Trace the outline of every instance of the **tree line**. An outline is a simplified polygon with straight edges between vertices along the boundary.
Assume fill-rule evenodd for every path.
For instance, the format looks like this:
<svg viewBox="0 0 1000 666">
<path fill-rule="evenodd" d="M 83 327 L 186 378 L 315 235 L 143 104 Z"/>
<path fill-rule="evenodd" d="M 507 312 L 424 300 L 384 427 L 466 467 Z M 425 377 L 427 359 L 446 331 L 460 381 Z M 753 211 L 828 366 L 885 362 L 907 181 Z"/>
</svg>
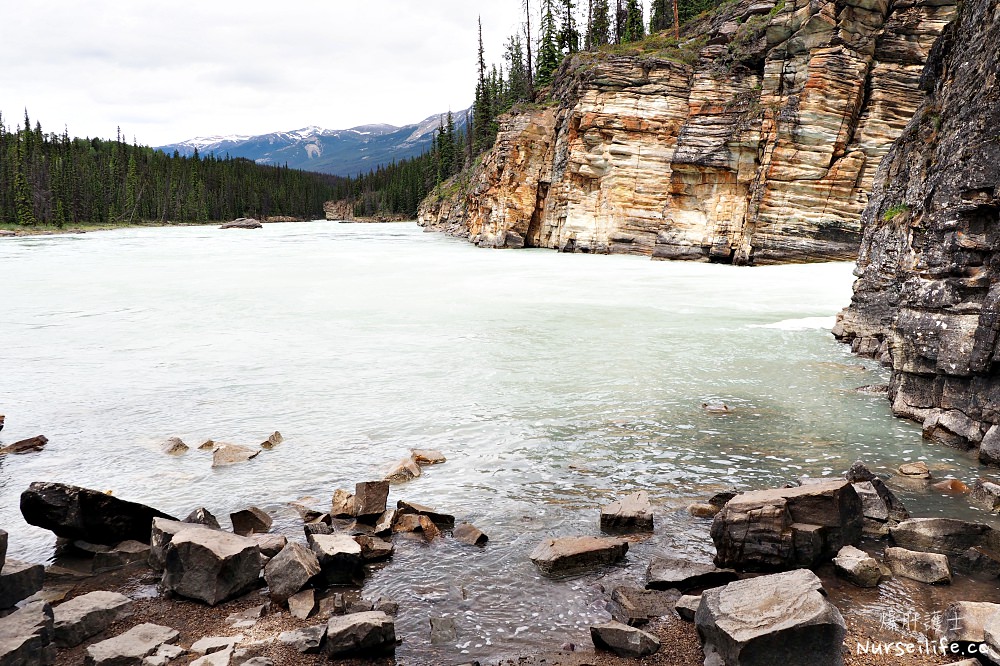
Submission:
<svg viewBox="0 0 1000 666">
<path fill-rule="evenodd" d="M 23 124 L 9 129 L 0 114 L 0 223 L 24 225 L 121 224 L 144 222 L 202 222 L 277 215 L 301 217 L 322 217 L 323 203 L 333 197 L 339 177 L 257 164 L 247 159 L 195 155 L 184 157 L 123 141 L 120 130 L 115 140 L 71 138 L 65 129 L 61 134 L 45 133 L 37 121 L 33 128 L 26 110 Z"/>
</svg>

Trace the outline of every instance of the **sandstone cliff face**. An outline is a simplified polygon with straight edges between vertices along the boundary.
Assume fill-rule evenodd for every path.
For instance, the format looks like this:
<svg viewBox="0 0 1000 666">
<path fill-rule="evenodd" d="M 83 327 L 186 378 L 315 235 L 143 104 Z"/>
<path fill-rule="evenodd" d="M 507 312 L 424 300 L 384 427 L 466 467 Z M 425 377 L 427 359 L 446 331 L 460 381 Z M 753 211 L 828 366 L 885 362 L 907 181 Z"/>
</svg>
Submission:
<svg viewBox="0 0 1000 666">
<path fill-rule="evenodd" d="M 863 215 L 864 233 L 853 300 L 833 332 L 860 353 L 878 357 L 893 369 L 890 390 L 894 413 L 924 422 L 924 436 L 964 449 L 980 444 L 988 430 L 987 444 L 1000 444 L 1000 359 L 996 352 L 1000 325 L 1000 109 L 1000 5 L 994 0 L 966 0 L 958 20 L 947 28 L 931 54 L 922 83 L 927 98 L 881 165 L 870 202 Z"/>
<path fill-rule="evenodd" d="M 420 224 L 466 237 L 483 247 L 549 247 L 566 251 L 632 253 L 662 258 L 730 262 L 741 264 L 855 258 L 860 238 L 859 218 L 879 163 L 922 99 L 917 82 L 931 46 L 956 10 L 952 0 L 762 0 L 733 3 L 692 33 L 702 37 L 638 57 L 583 53 L 567 60 L 557 75 L 550 106 L 504 117 L 498 141 L 458 193 L 441 198 L 433 195 L 420 207 Z"/>
</svg>

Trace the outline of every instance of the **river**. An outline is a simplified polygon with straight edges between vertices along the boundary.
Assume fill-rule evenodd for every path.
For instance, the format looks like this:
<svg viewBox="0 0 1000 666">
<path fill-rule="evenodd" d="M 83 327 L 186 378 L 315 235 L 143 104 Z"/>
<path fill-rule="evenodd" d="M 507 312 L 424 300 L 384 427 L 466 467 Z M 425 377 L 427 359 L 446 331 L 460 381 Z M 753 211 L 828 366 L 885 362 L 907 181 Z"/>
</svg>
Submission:
<svg viewBox="0 0 1000 666">
<path fill-rule="evenodd" d="M 850 301 L 853 266 L 841 263 L 740 268 L 710 264 L 654 262 L 638 257 L 561 254 L 546 250 L 490 251 L 407 224 L 362 225 L 315 222 L 271 225 L 252 231 L 195 227 L 140 229 L 0 240 L 1 347 L 0 410 L 7 418 L 2 444 L 43 433 L 51 440 L 43 453 L 0 459 L 0 526 L 10 532 L 10 555 L 39 562 L 51 558 L 53 537 L 22 522 L 17 498 L 32 480 L 52 480 L 96 488 L 182 516 L 201 505 L 219 516 L 255 504 L 275 515 L 277 531 L 301 537 L 299 518 L 287 504 L 304 498 L 324 510 L 334 489 L 377 478 L 413 447 L 441 449 L 449 460 L 390 494 L 457 514 L 490 534 L 490 545 L 480 550 L 447 540 L 426 544 L 400 540 L 393 562 L 371 576 L 365 593 L 399 601 L 400 654 L 466 654 L 475 657 L 573 642 L 586 645 L 588 624 L 606 618 L 599 586 L 642 580 L 649 557 L 663 549 L 709 558 L 708 522 L 687 516 L 685 505 L 731 487 L 746 489 L 780 485 L 802 475 L 834 477 L 859 458 L 884 472 L 907 460 L 925 460 L 939 476 L 976 477 L 974 458 L 922 441 L 919 426 L 892 418 L 885 399 L 858 394 L 855 387 L 887 381 L 883 368 L 851 356 L 829 333 L 835 313 Z M 539 577 L 526 555 L 545 536 L 595 534 L 599 506 L 636 489 L 648 490 L 657 507 L 657 533 L 631 549 L 628 564 L 566 582 Z M 210 454 L 193 450 L 176 458 L 160 453 L 159 443 L 174 435 L 195 446 L 206 439 L 256 444 L 278 429 L 287 441 L 248 463 L 213 471 Z M 915 515 L 972 513 L 967 501 L 903 488 L 899 492 Z M 428 615 L 458 617 L 459 639 L 453 646 L 429 645 Z M 710 413 L 702 403 L 726 402 L 728 414 Z"/>
</svg>

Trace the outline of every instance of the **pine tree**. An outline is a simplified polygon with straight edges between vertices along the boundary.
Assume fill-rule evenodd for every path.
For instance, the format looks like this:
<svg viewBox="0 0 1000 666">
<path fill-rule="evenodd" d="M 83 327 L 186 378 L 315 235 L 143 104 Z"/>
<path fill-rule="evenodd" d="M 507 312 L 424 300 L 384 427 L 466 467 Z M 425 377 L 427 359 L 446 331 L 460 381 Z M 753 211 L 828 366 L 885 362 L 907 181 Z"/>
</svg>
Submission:
<svg viewBox="0 0 1000 666">
<path fill-rule="evenodd" d="M 574 0 L 561 0 L 562 9 L 560 17 L 561 24 L 558 36 L 558 46 L 560 51 L 565 54 L 571 54 L 579 51 L 579 32 L 576 26 L 574 14 Z"/>
<path fill-rule="evenodd" d="M 553 0 L 543 0 L 538 53 L 538 60 L 535 79 L 538 85 L 543 86 L 551 82 L 555 71 L 558 67 L 561 59 L 561 55 L 558 45 L 558 34 L 553 6 Z"/>
<path fill-rule="evenodd" d="M 615 42 L 619 44 L 625 42 L 624 37 L 625 27 L 628 15 L 625 6 L 625 0 L 616 0 L 615 18 Z"/>
<path fill-rule="evenodd" d="M 660 32 L 669 28 L 672 24 L 672 17 L 669 6 L 672 0 L 653 0 L 650 19 L 649 29 L 650 33 Z"/>
<path fill-rule="evenodd" d="M 611 26 L 609 0 L 594 0 L 592 18 L 589 26 L 588 37 L 590 47 L 595 49 L 610 43 L 611 39 Z"/>
<path fill-rule="evenodd" d="M 519 102 L 531 100 L 531 86 L 529 74 L 529 69 L 519 35 L 513 35 L 507 42 L 504 56 L 508 66 L 508 78 L 506 86 L 507 95 L 504 105 L 507 111 Z"/>
<path fill-rule="evenodd" d="M 624 42 L 634 42 L 641 41 L 645 36 L 645 28 L 642 7 L 637 0 L 627 0 L 626 18 L 621 41 Z"/>
</svg>

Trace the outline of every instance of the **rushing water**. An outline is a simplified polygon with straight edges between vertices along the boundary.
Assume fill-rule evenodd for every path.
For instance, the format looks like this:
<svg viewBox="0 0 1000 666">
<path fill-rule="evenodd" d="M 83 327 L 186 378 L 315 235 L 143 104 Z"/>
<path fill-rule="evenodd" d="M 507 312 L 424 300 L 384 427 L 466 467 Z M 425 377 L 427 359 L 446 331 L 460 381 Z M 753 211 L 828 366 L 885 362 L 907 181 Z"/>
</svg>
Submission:
<svg viewBox="0 0 1000 666">
<path fill-rule="evenodd" d="M 334 489 L 378 477 L 413 447 L 440 448 L 450 459 L 390 495 L 429 504 L 475 523 L 492 537 L 488 548 L 399 540 L 393 562 L 371 575 L 365 595 L 391 597 L 402 605 L 397 631 L 405 638 L 399 655 L 481 656 L 587 640 L 586 626 L 605 617 L 600 586 L 641 580 L 650 555 L 666 549 L 709 558 L 708 522 L 687 516 L 685 504 L 723 489 L 775 486 L 802 475 L 838 475 L 858 457 L 887 470 L 906 460 L 925 459 L 938 475 L 974 479 L 974 459 L 921 441 L 919 427 L 891 417 L 885 400 L 855 393 L 855 387 L 887 380 L 882 369 L 851 356 L 828 334 L 835 313 L 849 301 L 853 266 L 844 263 L 745 268 L 611 256 L 567 255 L 544 250 L 488 251 L 408 225 L 356 225 L 316 222 L 267 226 L 258 232 L 209 228 L 148 229 L 0 240 L 0 412 L 8 416 L 2 444 L 44 432 L 51 440 L 44 453 L 0 459 L 0 525 L 11 533 L 10 554 L 39 562 L 51 557 L 52 535 L 25 525 L 18 512 L 18 494 L 33 480 L 53 480 L 102 489 L 182 516 L 201 504 L 220 516 L 253 503 L 277 516 L 277 530 L 300 536 L 298 517 L 286 504 L 306 497 L 323 509 Z M 658 507 L 656 535 L 633 546 L 626 565 L 568 581 L 540 578 L 526 556 L 543 536 L 595 534 L 598 506 L 634 489 L 647 489 Z M 255 443 L 279 429 L 287 442 L 248 463 L 214 471 L 203 451 L 169 458 L 157 446 L 165 437 Z M 972 513 L 966 500 L 898 489 L 916 515 Z M 429 615 L 457 617 L 460 637 L 454 645 L 430 646 Z M 701 404 L 724 400 L 730 413 L 710 414 Z"/>
</svg>

